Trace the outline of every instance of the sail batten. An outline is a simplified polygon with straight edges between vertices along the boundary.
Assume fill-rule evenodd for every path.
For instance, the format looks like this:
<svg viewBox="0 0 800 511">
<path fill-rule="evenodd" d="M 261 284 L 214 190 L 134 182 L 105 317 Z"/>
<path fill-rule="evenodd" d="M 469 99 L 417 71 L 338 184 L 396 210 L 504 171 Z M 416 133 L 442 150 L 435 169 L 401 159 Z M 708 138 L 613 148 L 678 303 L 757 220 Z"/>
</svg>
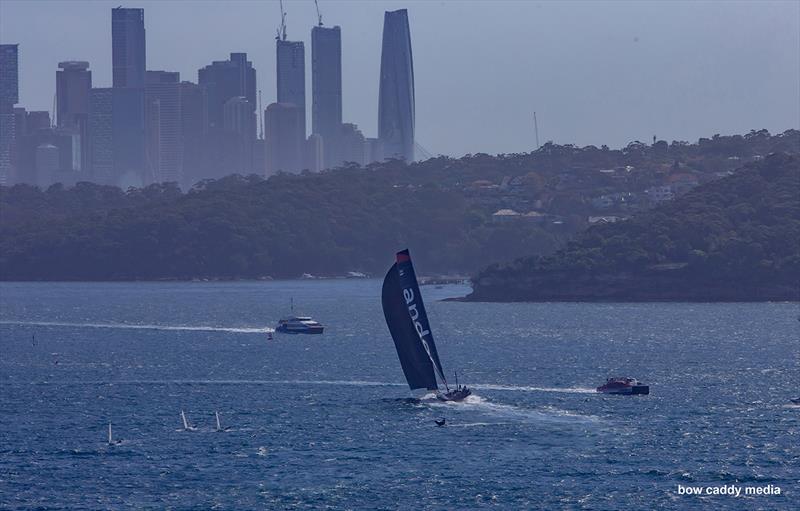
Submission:
<svg viewBox="0 0 800 511">
<path fill-rule="evenodd" d="M 425 388 L 429 390 L 438 390 L 437 375 L 447 385 L 415 274 L 408 250 L 397 252 L 396 261 L 389 270 L 384 280 L 382 291 L 382 303 L 386 321 L 394 341 L 403 370 L 410 388 L 415 389 Z"/>
</svg>

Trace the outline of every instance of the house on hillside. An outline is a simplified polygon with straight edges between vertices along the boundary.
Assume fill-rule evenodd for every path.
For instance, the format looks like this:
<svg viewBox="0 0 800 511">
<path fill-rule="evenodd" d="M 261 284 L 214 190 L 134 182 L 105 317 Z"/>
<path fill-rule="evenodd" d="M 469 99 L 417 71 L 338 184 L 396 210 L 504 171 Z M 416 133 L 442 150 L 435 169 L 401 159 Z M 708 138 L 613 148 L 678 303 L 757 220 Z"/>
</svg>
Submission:
<svg viewBox="0 0 800 511">
<path fill-rule="evenodd" d="M 655 203 L 658 203 L 674 199 L 674 194 L 670 185 L 662 185 L 660 186 L 654 186 L 649 188 L 645 190 L 645 194 L 649 200 Z"/>
<path fill-rule="evenodd" d="M 699 184 L 698 178 L 694 175 L 689 173 L 682 172 L 669 175 L 667 180 L 672 190 L 674 195 L 681 195 L 687 192 Z"/>
</svg>

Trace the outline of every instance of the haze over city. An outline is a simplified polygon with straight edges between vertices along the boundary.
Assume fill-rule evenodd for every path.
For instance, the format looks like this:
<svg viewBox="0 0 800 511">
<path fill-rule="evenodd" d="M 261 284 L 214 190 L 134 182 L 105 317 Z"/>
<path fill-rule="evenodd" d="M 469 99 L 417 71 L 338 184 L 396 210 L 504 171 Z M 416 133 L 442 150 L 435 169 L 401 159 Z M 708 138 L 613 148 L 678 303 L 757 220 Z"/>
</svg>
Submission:
<svg viewBox="0 0 800 511">
<path fill-rule="evenodd" d="M 325 26 L 342 26 L 343 119 L 357 124 L 366 136 L 376 136 L 383 11 L 407 8 L 413 49 L 416 101 L 416 141 L 433 154 L 526 152 L 534 148 L 532 113 L 537 111 L 541 141 L 620 147 L 636 139 L 692 140 L 715 133 L 742 133 L 762 127 L 776 133 L 795 126 L 800 115 L 800 64 L 796 56 L 800 41 L 800 4 L 793 2 L 596 3 L 592 2 L 319 2 Z M 141 1 L 123 6 L 144 8 L 147 37 L 147 68 L 180 71 L 182 80 L 197 80 L 197 70 L 234 52 L 246 52 L 256 71 L 264 106 L 275 100 L 275 31 L 280 23 L 278 2 L 205 2 Z M 5 0 L 0 5 L 0 37 L 3 43 L 20 43 L 20 104 L 31 110 L 51 110 L 58 62 L 70 59 L 90 62 L 95 87 L 111 86 L 111 33 L 108 12 L 120 2 L 29 2 Z M 313 1 L 286 1 L 288 39 L 306 42 L 306 88 L 311 89 L 310 33 L 317 20 Z M 306 123 L 312 122 L 309 104 Z"/>
</svg>

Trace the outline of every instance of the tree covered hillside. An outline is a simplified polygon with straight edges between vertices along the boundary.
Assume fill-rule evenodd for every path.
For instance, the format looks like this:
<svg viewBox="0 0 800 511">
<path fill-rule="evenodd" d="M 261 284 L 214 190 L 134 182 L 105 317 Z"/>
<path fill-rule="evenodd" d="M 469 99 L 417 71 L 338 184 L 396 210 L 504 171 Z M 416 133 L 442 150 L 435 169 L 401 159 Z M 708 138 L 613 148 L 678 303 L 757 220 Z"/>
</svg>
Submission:
<svg viewBox="0 0 800 511">
<path fill-rule="evenodd" d="M 475 288 L 469 299 L 479 301 L 622 300 L 692 300 L 725 301 L 800 300 L 800 164 L 797 155 L 773 154 L 760 162 L 749 165 L 732 176 L 697 188 L 681 198 L 622 222 L 590 228 L 553 255 L 521 258 L 505 264 L 493 265 L 480 272 L 474 280 Z"/>
<path fill-rule="evenodd" d="M 474 212 L 461 194 L 426 185 L 418 188 L 397 187 L 371 173 L 353 169 L 330 174 L 300 176 L 284 175 L 267 180 L 234 176 L 211 182 L 185 195 L 170 185 L 157 185 L 124 193 L 119 189 L 84 183 L 67 190 L 55 186 L 44 192 L 28 186 L 2 191 L 3 219 L 0 229 L 0 269 L 4 280 L 98 280 L 218 278 L 296 277 L 306 272 L 318 275 L 341 275 L 348 271 L 380 272 L 389 265 L 396 250 L 409 246 L 427 272 L 468 271 L 511 255 L 555 249 L 554 235 L 536 226 L 504 226 L 486 222 L 479 212 Z"/>
</svg>

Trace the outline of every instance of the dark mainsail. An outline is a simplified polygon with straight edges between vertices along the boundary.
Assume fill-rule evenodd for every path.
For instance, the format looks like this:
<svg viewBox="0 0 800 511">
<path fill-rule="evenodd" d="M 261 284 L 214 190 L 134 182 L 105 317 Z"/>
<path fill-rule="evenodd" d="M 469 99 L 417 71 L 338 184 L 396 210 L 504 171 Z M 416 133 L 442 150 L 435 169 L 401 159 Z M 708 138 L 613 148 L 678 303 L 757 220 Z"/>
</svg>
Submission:
<svg viewBox="0 0 800 511">
<path fill-rule="evenodd" d="M 415 274 L 408 250 L 397 252 L 396 261 L 389 270 L 383 282 L 382 295 L 382 304 L 387 325 L 392 335 L 405 376 L 411 389 L 419 389 L 438 390 L 436 375 L 447 385 L 440 362 Z"/>
</svg>

